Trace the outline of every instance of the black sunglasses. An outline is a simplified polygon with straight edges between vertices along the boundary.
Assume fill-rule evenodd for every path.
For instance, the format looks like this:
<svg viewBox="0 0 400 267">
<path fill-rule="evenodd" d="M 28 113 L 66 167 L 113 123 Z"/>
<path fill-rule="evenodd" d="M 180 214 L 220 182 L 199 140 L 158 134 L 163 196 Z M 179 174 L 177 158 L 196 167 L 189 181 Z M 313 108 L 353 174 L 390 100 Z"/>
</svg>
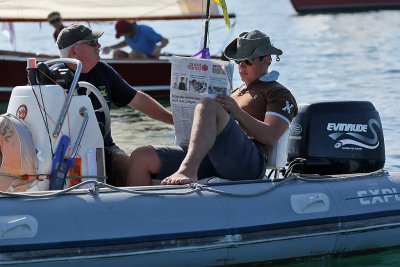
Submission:
<svg viewBox="0 0 400 267">
<path fill-rule="evenodd" d="M 256 58 L 252 59 L 242 60 L 234 60 L 235 63 L 239 65 L 242 61 L 243 62 L 248 66 L 252 66 L 254 63 L 254 61 Z M 266 56 L 261 56 L 259 57 L 260 61 Z"/>
<path fill-rule="evenodd" d="M 87 44 L 88 45 L 92 47 L 96 47 L 98 43 L 98 39 L 92 39 L 94 40 L 90 40 L 80 43 L 76 43 L 75 45 Z"/>
<path fill-rule="evenodd" d="M 239 65 L 242 61 L 243 62 L 247 65 L 250 66 L 252 66 L 254 62 L 252 59 L 248 59 L 246 60 L 234 60 L 235 63 Z"/>
</svg>

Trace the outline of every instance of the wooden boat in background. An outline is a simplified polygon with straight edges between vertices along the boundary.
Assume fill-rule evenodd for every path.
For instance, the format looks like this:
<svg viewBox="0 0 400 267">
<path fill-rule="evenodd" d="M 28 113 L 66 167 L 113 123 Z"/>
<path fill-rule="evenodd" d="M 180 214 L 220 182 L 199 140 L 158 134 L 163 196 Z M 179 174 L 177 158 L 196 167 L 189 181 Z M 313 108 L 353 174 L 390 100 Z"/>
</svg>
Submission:
<svg viewBox="0 0 400 267">
<path fill-rule="evenodd" d="M 154 60 L 121 60 L 105 59 L 104 61 L 111 65 L 126 81 L 136 89 L 144 92 L 157 99 L 165 99 L 169 97 L 171 64 L 168 59 Z M 38 57 L 31 53 L 4 51 L 0 50 L 0 69 L 2 70 L 2 74 L 0 77 L 0 102 L 6 102 L 9 100 L 12 90 L 12 88 L 19 84 L 27 84 L 27 77 L 19 74 L 26 73 L 26 67 L 27 57 Z M 38 61 L 45 61 L 55 57 L 56 56 L 44 55 L 39 55 Z"/>
<path fill-rule="evenodd" d="M 47 15 L 51 12 L 56 10 L 61 12 L 64 21 L 93 21 L 100 22 L 124 19 L 137 21 L 168 20 L 182 20 L 205 19 L 206 1 L 188 0 L 159 0 L 150 2 L 135 0 L 114 0 L 112 6 L 106 1 L 96 0 L 91 1 L 79 0 L 62 0 L 54 2 L 43 0 L 37 0 L 33 6 L 30 0 L 0 2 L 0 22 L 47 22 Z M 169 59 L 171 55 L 158 60 L 121 60 L 105 59 L 128 83 L 137 89 L 143 91 L 156 98 L 169 98 L 171 64 Z M 0 76 L 0 102 L 8 101 L 13 87 L 23 84 L 27 84 L 26 76 L 20 74 L 26 72 L 27 57 L 35 57 L 39 61 L 45 61 L 57 56 L 28 52 L 17 52 L 0 50 L 0 68 L 2 72 Z M 212 0 L 209 7 L 210 18 L 224 18 L 220 14 L 217 6 Z M 229 14 L 231 18 L 236 15 Z M 35 44 L 31 43 L 34 50 Z"/>
<path fill-rule="evenodd" d="M 292 5 L 297 12 L 302 14 L 309 13 L 339 12 L 348 12 L 363 11 L 385 9 L 400 9 L 400 0 L 291 0 Z"/>
</svg>

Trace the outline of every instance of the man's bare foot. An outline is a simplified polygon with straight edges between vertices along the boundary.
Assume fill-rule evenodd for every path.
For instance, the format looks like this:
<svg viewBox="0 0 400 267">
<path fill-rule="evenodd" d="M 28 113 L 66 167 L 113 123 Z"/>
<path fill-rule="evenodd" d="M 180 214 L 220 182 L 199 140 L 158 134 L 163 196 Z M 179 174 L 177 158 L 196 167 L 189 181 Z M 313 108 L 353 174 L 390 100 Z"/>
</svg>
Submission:
<svg viewBox="0 0 400 267">
<path fill-rule="evenodd" d="M 170 185 L 183 184 L 187 184 L 198 181 L 197 177 L 191 178 L 183 174 L 179 173 L 174 173 L 174 174 L 162 180 L 161 183 L 163 185 Z"/>
</svg>

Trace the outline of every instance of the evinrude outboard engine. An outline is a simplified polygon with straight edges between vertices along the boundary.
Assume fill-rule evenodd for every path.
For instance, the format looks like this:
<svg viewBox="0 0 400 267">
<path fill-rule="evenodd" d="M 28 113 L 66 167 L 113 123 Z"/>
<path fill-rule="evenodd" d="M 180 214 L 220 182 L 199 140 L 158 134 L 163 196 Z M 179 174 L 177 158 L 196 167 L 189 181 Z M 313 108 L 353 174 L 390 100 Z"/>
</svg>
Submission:
<svg viewBox="0 0 400 267">
<path fill-rule="evenodd" d="M 385 161 L 385 150 L 383 132 L 379 114 L 372 103 L 365 101 L 345 101 L 341 102 L 322 102 L 299 107 L 299 113 L 291 123 L 288 145 L 288 161 L 290 162 L 297 158 L 304 158 L 303 163 L 294 168 L 293 172 L 307 173 L 312 174 L 341 174 L 371 172 L 383 168 Z"/>
</svg>

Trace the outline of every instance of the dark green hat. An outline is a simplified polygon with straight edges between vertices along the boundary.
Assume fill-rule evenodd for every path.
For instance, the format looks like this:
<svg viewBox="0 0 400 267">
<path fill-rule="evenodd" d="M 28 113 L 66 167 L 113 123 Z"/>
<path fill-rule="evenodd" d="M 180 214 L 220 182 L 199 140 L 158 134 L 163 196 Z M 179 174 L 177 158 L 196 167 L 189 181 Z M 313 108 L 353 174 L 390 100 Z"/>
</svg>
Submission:
<svg viewBox="0 0 400 267">
<path fill-rule="evenodd" d="M 230 59 L 237 60 L 242 60 L 251 59 L 255 58 L 259 56 L 274 55 L 282 55 L 282 50 L 274 47 L 271 43 L 270 39 L 267 34 L 261 32 L 256 30 L 249 32 L 244 32 L 239 35 L 239 37 L 232 41 L 226 48 L 224 52 L 225 56 Z"/>
<path fill-rule="evenodd" d="M 83 25 L 79 24 L 71 24 L 62 30 L 58 36 L 56 43 L 59 49 L 63 49 L 72 45 L 81 40 L 94 40 L 99 38 L 103 35 L 104 31 L 93 31 L 89 28 Z"/>
<path fill-rule="evenodd" d="M 49 22 L 56 19 L 60 19 L 61 17 L 60 13 L 56 11 L 52 12 L 51 12 L 48 16 L 47 18 Z"/>
</svg>

